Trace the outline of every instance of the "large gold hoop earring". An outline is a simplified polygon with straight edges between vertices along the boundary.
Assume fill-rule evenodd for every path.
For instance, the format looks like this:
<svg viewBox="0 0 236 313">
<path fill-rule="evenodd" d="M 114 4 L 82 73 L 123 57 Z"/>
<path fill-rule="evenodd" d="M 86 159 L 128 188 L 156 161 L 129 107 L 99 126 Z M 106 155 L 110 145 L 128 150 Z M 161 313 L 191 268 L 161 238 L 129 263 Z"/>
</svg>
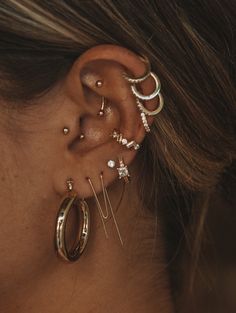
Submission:
<svg viewBox="0 0 236 313">
<path fill-rule="evenodd" d="M 58 212 L 56 221 L 55 240 L 55 244 L 57 252 L 59 257 L 66 261 L 73 262 L 79 259 L 85 248 L 88 240 L 90 229 L 90 215 L 89 208 L 85 200 L 79 199 L 77 195 L 71 195 L 71 188 L 70 191 L 68 195 L 64 199 L 61 204 L 60 208 Z M 70 250 L 68 249 L 65 238 L 66 224 L 69 213 L 72 208 L 78 210 L 79 214 L 79 219 L 80 225 L 78 233 L 78 238 L 74 245 L 75 247 Z"/>
</svg>

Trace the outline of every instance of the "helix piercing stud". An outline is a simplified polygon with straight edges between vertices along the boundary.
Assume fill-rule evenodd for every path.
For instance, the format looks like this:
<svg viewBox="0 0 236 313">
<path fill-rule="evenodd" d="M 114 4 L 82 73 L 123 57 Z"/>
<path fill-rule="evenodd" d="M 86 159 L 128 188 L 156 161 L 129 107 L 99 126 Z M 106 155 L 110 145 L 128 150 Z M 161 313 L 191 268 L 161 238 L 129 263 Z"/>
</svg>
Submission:
<svg viewBox="0 0 236 313">
<path fill-rule="evenodd" d="M 82 135 L 81 133 L 79 137 L 81 141 L 83 139 L 86 138 L 84 137 L 86 136 L 82 133 Z"/>
</svg>

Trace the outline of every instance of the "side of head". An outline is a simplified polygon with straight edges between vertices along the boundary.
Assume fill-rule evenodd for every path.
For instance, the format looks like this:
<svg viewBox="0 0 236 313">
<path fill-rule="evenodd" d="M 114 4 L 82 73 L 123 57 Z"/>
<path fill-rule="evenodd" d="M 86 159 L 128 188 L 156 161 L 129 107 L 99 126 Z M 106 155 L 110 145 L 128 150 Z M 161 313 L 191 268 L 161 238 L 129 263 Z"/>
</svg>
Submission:
<svg viewBox="0 0 236 313">
<path fill-rule="evenodd" d="M 201 20 L 195 19 L 189 7 L 181 1 L 137 1 L 78 1 L 70 5 L 63 2 L 53 1 L 41 1 L 37 4 L 27 0 L 17 1 L 2 1 L 0 8 L 0 36 L 1 42 L 0 75 L 1 123 L 1 188 L 4 214 L 6 222 L 0 231 L 1 244 L 5 257 L 1 260 L 0 273 L 7 278 L 15 262 L 15 255 L 9 256 L 9 251 L 13 246 L 18 258 L 18 271 L 24 274 L 26 260 L 35 265 L 31 270 L 32 274 L 40 263 L 42 256 L 47 256 L 45 263 L 53 257 L 47 231 L 53 228 L 55 211 L 48 209 L 57 203 L 65 191 L 65 180 L 75 175 L 75 188 L 81 198 L 90 198 L 92 194 L 85 178 L 93 177 L 96 189 L 100 192 L 99 173 L 104 172 L 107 187 L 116 180 L 118 174 L 107 167 L 107 162 L 121 154 L 133 169 L 137 182 L 138 194 L 146 209 L 159 216 L 165 230 L 170 225 L 176 225 L 177 215 L 193 216 L 194 206 L 203 207 L 223 182 L 222 176 L 226 175 L 235 157 L 236 150 L 234 138 L 235 100 L 236 96 L 232 77 L 236 74 L 232 66 L 234 55 L 223 56 L 222 52 L 231 42 L 226 28 L 216 32 L 217 21 L 212 19 L 207 29 L 201 27 L 210 17 L 211 5 L 207 4 L 201 15 Z M 145 55 L 150 62 L 152 69 L 160 78 L 165 105 L 161 113 L 148 119 L 152 130 L 150 134 L 145 133 L 129 84 L 123 77 L 124 71 L 135 77 L 142 76 L 147 68 L 140 55 Z M 142 145 L 140 151 L 126 150 L 111 139 L 110 135 L 114 129 L 118 129 L 128 138 L 132 138 Z M 107 104 L 107 114 L 102 118 L 97 115 L 103 96 Z M 142 93 L 147 94 L 153 90 L 153 80 L 149 79 L 142 86 Z M 48 242 L 43 246 L 31 247 L 32 235 L 37 242 Z M 224 19 L 221 8 L 215 3 L 215 14 Z M 67 136 L 62 136 L 65 125 L 70 130 Z M 149 101 L 150 109 L 156 108 L 157 102 Z M 42 230 L 38 224 L 40 219 L 46 220 Z M 196 222 L 199 236 L 203 224 Z M 203 216 L 201 211 L 195 218 L 198 222 Z M 233 24 L 233 14 L 225 9 Z M 97 80 L 103 82 L 101 89 L 96 86 Z M 194 244 L 198 247 L 199 237 L 195 237 Z M 81 140 L 80 134 L 85 134 L 85 139 Z M 17 251 L 19 239 L 22 244 Z"/>
</svg>

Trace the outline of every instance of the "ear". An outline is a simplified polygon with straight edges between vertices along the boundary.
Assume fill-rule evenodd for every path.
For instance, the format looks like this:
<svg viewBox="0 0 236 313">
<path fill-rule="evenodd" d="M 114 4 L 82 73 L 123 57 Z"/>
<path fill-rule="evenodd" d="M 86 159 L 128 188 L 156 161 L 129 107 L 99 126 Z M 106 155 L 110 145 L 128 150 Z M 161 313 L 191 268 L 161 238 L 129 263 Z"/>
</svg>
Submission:
<svg viewBox="0 0 236 313">
<path fill-rule="evenodd" d="M 118 178 L 118 174 L 117 167 L 119 167 L 118 157 L 122 157 L 126 165 L 130 165 L 139 151 L 133 148 L 129 149 L 125 146 L 119 143 L 111 136 L 115 129 L 124 136 L 122 137 L 129 141 L 133 140 L 141 146 L 146 133 L 140 116 L 135 97 L 132 92 L 130 83 L 124 77 L 124 73 L 128 73 L 130 77 L 141 77 L 147 72 L 147 65 L 141 57 L 126 49 L 115 45 L 101 45 L 89 49 L 75 61 L 66 78 L 63 83 L 63 88 L 65 95 L 65 101 L 72 101 L 77 115 L 72 118 L 71 113 L 65 105 L 61 113 L 66 124 L 70 131 L 63 139 L 64 143 L 60 156 L 62 160 L 63 167 L 56 170 L 54 181 L 54 187 L 58 193 L 64 194 L 66 189 L 65 184 L 66 180 L 71 177 L 74 181 L 74 188 L 81 198 L 86 198 L 91 196 L 92 192 L 87 180 L 88 176 L 92 180 L 97 193 L 101 192 L 100 174 L 103 173 L 105 185 L 108 185 Z M 139 84 L 143 94 L 150 94 L 156 88 L 152 78 L 148 78 L 143 82 Z M 157 99 L 153 99 L 144 105 L 149 109 L 154 109 L 157 105 Z M 115 160 L 116 166 L 112 169 L 107 166 L 108 160 Z M 103 116 L 98 114 L 104 100 L 104 112 Z M 149 127 L 152 122 L 152 117 L 147 117 Z M 85 135 L 83 139 L 79 138 L 81 134 Z"/>
</svg>

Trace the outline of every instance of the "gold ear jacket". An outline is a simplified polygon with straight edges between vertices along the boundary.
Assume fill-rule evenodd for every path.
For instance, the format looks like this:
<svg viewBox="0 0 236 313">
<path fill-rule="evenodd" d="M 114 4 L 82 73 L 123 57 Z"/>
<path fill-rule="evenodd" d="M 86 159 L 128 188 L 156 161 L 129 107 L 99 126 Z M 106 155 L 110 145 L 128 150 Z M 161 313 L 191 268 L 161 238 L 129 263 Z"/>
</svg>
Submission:
<svg viewBox="0 0 236 313">
<path fill-rule="evenodd" d="M 90 229 L 90 215 L 89 208 L 85 200 L 79 198 L 73 191 L 73 179 L 67 180 L 67 185 L 68 193 L 61 203 L 57 216 L 56 222 L 55 237 L 55 246 L 59 257 L 66 261 L 71 262 L 77 261 L 84 251 L 88 240 Z M 73 248 L 69 251 L 65 239 L 65 235 L 67 220 L 69 213 L 72 208 L 73 208 L 79 211 L 79 220 L 80 224 L 78 236 L 78 240 Z"/>
<path fill-rule="evenodd" d="M 90 178 L 88 177 L 87 179 L 92 191 L 93 192 L 97 207 L 102 223 L 104 231 L 106 238 L 108 238 L 108 235 L 106 227 L 105 222 L 109 217 L 109 210 L 110 208 L 111 216 L 113 219 L 117 232 L 121 244 L 123 247 L 123 241 L 119 228 L 114 212 L 114 211 L 109 195 L 107 189 L 104 184 L 103 173 L 101 173 L 100 176 L 100 180 L 103 194 L 103 198 L 105 207 L 105 213 L 103 210 L 101 204 L 99 200 L 93 184 Z M 120 205 L 123 198 L 124 190 L 124 184 L 121 197 L 116 208 L 116 212 L 117 211 Z"/>
</svg>

